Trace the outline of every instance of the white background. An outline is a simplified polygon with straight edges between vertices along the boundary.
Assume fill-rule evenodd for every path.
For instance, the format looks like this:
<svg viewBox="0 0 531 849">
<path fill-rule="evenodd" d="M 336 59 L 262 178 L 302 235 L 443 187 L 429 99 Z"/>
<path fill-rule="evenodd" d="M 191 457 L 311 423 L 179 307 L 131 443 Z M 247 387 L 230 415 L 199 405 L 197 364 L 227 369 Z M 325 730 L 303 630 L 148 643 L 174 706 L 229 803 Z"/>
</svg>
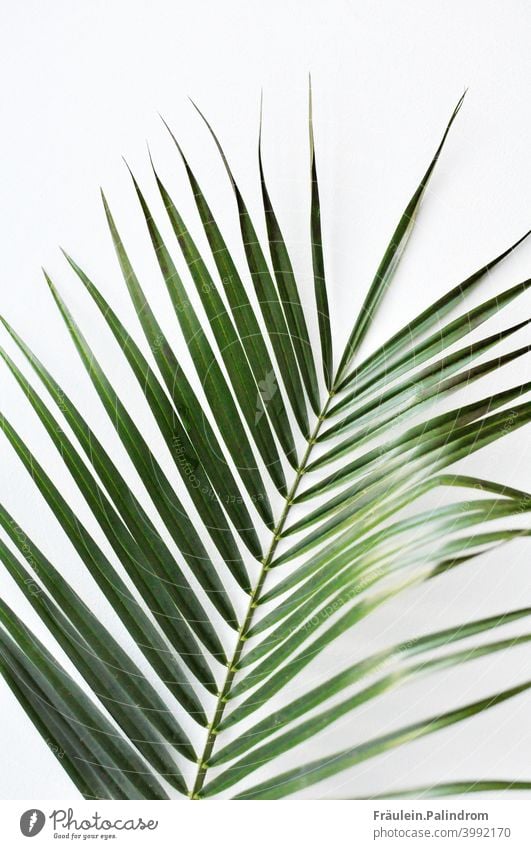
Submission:
<svg viewBox="0 0 531 849">
<path fill-rule="evenodd" d="M 531 226 L 531 106 L 531 11 L 525 2 L 359 2 L 321 1 L 152 2 L 27 2 L 3 5 L 0 41 L 2 124 L 0 144 L 2 250 L 0 254 L 1 310 L 49 366 L 127 468 L 104 414 L 99 410 L 41 277 L 41 263 L 50 271 L 100 354 L 113 350 L 100 321 L 66 269 L 56 246 L 62 244 L 82 263 L 131 327 L 135 327 L 103 221 L 98 186 L 104 186 L 150 294 L 161 309 L 164 327 L 173 327 L 120 156 L 148 183 L 148 196 L 154 199 L 145 144 L 146 137 L 187 218 L 193 211 L 183 171 L 156 114 L 161 111 L 181 140 L 227 234 L 235 244 L 236 220 L 227 182 L 212 144 L 186 96 L 193 96 L 218 130 L 253 213 L 259 218 L 256 143 L 260 89 L 264 91 L 264 155 L 273 198 L 303 286 L 310 293 L 308 239 L 307 75 L 312 71 L 317 149 L 336 351 L 340 350 L 393 226 L 432 155 L 451 110 L 466 85 L 469 92 L 425 200 L 419 224 L 380 317 L 373 343 L 507 246 Z M 383 788 L 463 777 L 530 777 L 531 746 L 530 697 L 524 696 L 479 719 L 327 783 L 318 793 L 330 796 L 356 796 Z M 356 645 L 342 643 L 322 661 L 326 670 L 354 655 L 425 629 L 526 604 L 531 600 L 528 546 L 513 544 L 480 571 L 447 579 L 406 606 L 390 606 L 382 618 L 361 629 Z M 444 686 L 412 688 L 337 726 L 305 748 L 310 758 L 381 731 L 398 716 L 409 722 L 437 707 L 462 703 L 529 676 L 528 649 L 448 675 Z M 1 686 L 2 708 L 0 798 L 77 798 L 77 793 L 5 687 Z M 1 499 L 48 553 L 72 564 L 69 575 L 86 594 L 92 589 L 4 438 L 0 448 Z M 48 468 L 59 480 L 84 519 L 87 511 L 5 369 L 0 372 L 2 407 Z M 520 431 L 496 446 L 487 465 L 477 456 L 474 471 L 529 489 L 529 437 Z M 485 297 L 531 275 L 531 242 L 521 247 L 483 286 Z M 140 400 L 119 356 L 114 377 L 125 399 Z M 2 590 L 42 634 L 8 580 L 2 579 Z M 529 305 L 521 302 L 498 326 L 529 315 Z M 510 384 L 530 373 L 523 363 L 511 373 Z"/>
</svg>

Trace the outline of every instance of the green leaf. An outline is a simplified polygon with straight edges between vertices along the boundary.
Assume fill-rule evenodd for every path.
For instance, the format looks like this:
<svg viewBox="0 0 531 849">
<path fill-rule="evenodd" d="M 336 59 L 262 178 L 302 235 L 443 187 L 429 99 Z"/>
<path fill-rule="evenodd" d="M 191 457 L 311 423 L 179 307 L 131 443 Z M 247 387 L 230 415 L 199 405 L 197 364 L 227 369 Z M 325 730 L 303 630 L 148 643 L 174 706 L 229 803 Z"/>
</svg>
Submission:
<svg viewBox="0 0 531 849">
<path fill-rule="evenodd" d="M 445 556 L 462 545 L 462 538 L 451 542 L 451 534 L 470 528 L 479 523 L 524 513 L 529 509 L 521 503 L 502 505 L 485 499 L 484 507 L 473 510 L 461 502 L 444 516 L 433 517 L 429 512 L 415 516 L 414 520 L 397 522 L 366 538 L 363 542 L 356 544 L 357 536 L 344 534 L 343 548 L 336 545 L 327 546 L 311 563 L 305 563 L 301 568 L 311 575 L 299 588 L 258 622 L 246 635 L 249 640 L 281 620 L 286 620 L 241 659 L 237 668 L 243 668 L 271 650 L 301 625 L 306 623 L 315 609 L 337 591 L 348 585 L 351 598 L 368 587 L 365 571 L 375 566 L 378 581 L 387 576 L 388 572 L 387 564 L 393 565 L 396 554 L 403 563 L 406 556 L 409 566 L 426 561 L 429 556 L 433 557 L 433 550 L 425 548 L 432 543 L 439 541 L 444 533 L 447 541 L 442 549 Z M 417 530 L 411 542 L 399 538 L 403 534 L 409 534 Z M 300 581 L 300 575 L 292 579 Z M 364 577 L 359 579 L 360 572 Z"/>
<path fill-rule="evenodd" d="M 361 479 L 315 510 L 304 519 L 286 529 L 282 535 L 288 536 L 332 515 L 331 519 L 325 522 L 276 560 L 276 565 L 310 549 L 317 543 L 338 532 L 340 528 L 351 521 L 354 503 L 358 511 L 392 492 L 393 488 L 401 489 L 427 481 L 430 475 L 447 467 L 457 460 L 472 453 L 528 423 L 531 415 L 531 401 L 482 418 L 481 414 L 503 405 L 530 389 L 530 385 L 518 386 L 477 403 L 441 416 L 410 431 L 383 447 L 380 452 L 369 452 L 340 473 L 342 478 L 359 476 L 358 472 L 367 466 L 369 471 Z M 327 490 L 338 482 L 332 477 L 321 486 Z M 426 431 L 427 437 L 416 442 L 415 438 Z M 313 487 L 311 493 L 303 494 L 304 499 L 317 493 Z M 403 472 L 405 455 L 407 455 L 407 473 Z M 380 455 L 384 455 L 384 462 L 378 463 Z"/>
<path fill-rule="evenodd" d="M 372 596 L 358 603 L 354 606 L 302 652 L 280 668 L 268 659 L 232 688 L 230 695 L 231 699 L 235 699 L 262 680 L 267 679 L 258 690 L 254 690 L 251 695 L 228 715 L 219 726 L 219 730 L 224 730 L 238 723 L 264 704 L 278 692 L 321 652 L 324 648 L 388 600 L 420 580 L 416 578 L 410 578 L 399 586 Z M 308 639 L 318 627 L 327 623 L 328 615 L 326 609 L 321 611 L 308 622 L 306 627 L 298 630 L 281 647 L 282 660 L 286 658 Z M 330 606 L 334 612 L 342 609 L 350 600 L 347 592 L 337 598 L 336 607 Z"/>
<path fill-rule="evenodd" d="M 339 403 L 332 407 L 327 415 L 333 415 L 368 392 L 373 393 L 383 385 L 407 372 L 456 342 L 471 332 L 529 289 L 531 285 L 531 278 L 506 290 L 460 316 L 439 330 L 427 339 L 422 341 L 392 362 L 385 363 L 376 373 L 368 375 L 366 379 L 360 381 L 355 390 L 344 397 Z"/>
<path fill-rule="evenodd" d="M 44 403 L 5 352 L 0 347 L 0 354 L 19 384 L 61 455 L 103 530 L 120 557 L 123 548 L 131 551 L 133 559 L 146 561 L 161 581 L 167 585 L 169 594 L 174 596 L 178 605 L 180 592 L 195 604 L 192 590 L 177 563 L 144 510 L 95 436 L 86 425 L 66 394 L 41 370 L 42 377 L 47 377 L 46 385 L 74 430 L 86 454 L 110 495 L 131 535 L 127 534 L 114 509 L 64 432 L 58 429 L 57 423 Z M 190 528 L 187 547 L 181 535 L 179 541 L 190 566 L 212 602 L 232 627 L 237 627 L 236 614 L 209 558 L 192 525 L 184 513 L 183 525 Z M 33 358 L 33 362 L 37 371 L 39 367 Z M 178 583 L 178 592 L 173 586 Z"/>
<path fill-rule="evenodd" d="M 359 746 L 352 747 L 286 772 L 237 795 L 236 799 L 279 799 L 305 788 L 380 754 L 475 716 L 525 692 L 531 687 L 531 682 L 527 681 L 520 685 L 495 693 L 487 698 L 410 725 L 384 736 L 377 737 Z"/>
<path fill-rule="evenodd" d="M 451 472 L 453 465 L 531 421 L 531 402 L 521 398 L 531 385 L 502 379 L 531 348 L 528 343 L 486 361 L 484 353 L 529 325 L 528 319 L 454 350 L 457 342 L 528 290 L 529 279 L 439 325 L 510 251 L 497 256 L 399 330 L 360 364 L 352 365 L 406 246 L 423 194 L 462 101 L 456 107 L 437 152 L 400 221 L 357 318 L 337 376 L 333 375 L 332 331 L 326 283 L 310 89 L 309 119 L 311 196 L 309 226 L 322 367 L 328 396 L 320 408 L 317 355 L 311 349 L 305 292 L 299 286 L 264 174 L 261 127 L 257 159 L 268 243 L 262 245 L 222 148 L 209 126 L 231 182 L 253 295 L 176 140 L 212 257 L 204 256 L 180 214 L 181 200 L 170 196 L 153 161 L 151 165 L 172 232 L 165 241 L 139 184 L 132 178 L 146 228 L 200 387 L 193 389 L 137 277 L 104 197 L 105 214 L 123 278 L 149 350 L 143 352 L 92 280 L 70 256 L 65 257 L 107 324 L 143 394 L 141 401 L 161 440 L 172 475 L 164 473 L 131 401 L 123 402 L 112 381 L 117 346 L 100 362 L 49 280 L 56 305 L 144 493 L 142 500 L 61 386 L 7 323 L 3 325 L 47 392 L 0 348 L 0 354 L 32 409 L 28 441 L 2 416 L 0 426 L 43 499 L 44 522 L 58 523 L 88 573 L 90 600 L 77 595 L 68 559 L 58 554 L 53 564 L 0 503 L 0 562 L 53 646 L 47 649 L 0 599 L 0 668 L 4 681 L 86 799 L 167 798 L 167 790 L 196 799 L 220 795 L 262 765 L 270 764 L 269 779 L 242 791 L 238 798 L 281 798 L 372 757 L 480 713 L 530 688 L 529 681 L 390 732 L 326 755 L 325 741 L 318 761 L 305 765 L 302 746 L 362 705 L 411 680 L 530 643 L 531 634 L 491 636 L 492 631 L 531 615 L 529 606 L 422 635 L 375 651 L 318 682 L 301 675 L 315 658 L 347 634 L 356 642 L 361 622 L 384 606 L 421 593 L 427 582 L 470 570 L 461 587 L 480 586 L 485 555 L 501 570 L 505 543 L 530 538 L 531 493 L 503 483 Z M 107 556 L 32 451 L 31 424 L 47 433 L 112 554 Z M 443 412 L 437 403 L 487 376 L 490 384 L 480 399 Z M 195 312 L 173 258 L 174 247 L 181 254 L 202 306 Z M 206 729 L 200 747 L 181 725 L 182 710 Z M 294 768 L 274 778 L 278 758 L 297 746 Z M 268 473 L 285 502 L 276 519 L 270 506 Z M 101 605 L 120 622 L 115 637 L 97 613 Z M 442 784 L 434 793 L 473 792 L 471 783 Z M 307 441 L 298 458 L 291 421 L 296 423 Z M 187 789 L 182 759 L 198 763 Z M 281 697 L 297 677 L 297 698 Z M 466 639 L 468 647 L 447 652 L 447 645 Z M 59 648 L 73 677 L 54 658 Z M 180 499 L 183 490 L 193 505 L 187 513 Z M 492 788 L 508 789 L 510 782 L 502 777 Z M 260 708 L 262 719 L 241 724 Z M 218 684 L 214 660 L 225 666 Z"/>
<path fill-rule="evenodd" d="M 371 700 L 380 696 L 411 679 L 436 671 L 464 663 L 529 642 L 531 635 L 524 635 L 513 639 L 501 641 L 466 650 L 411 666 L 388 674 L 354 695 L 323 712 L 314 716 L 268 743 L 254 750 L 250 754 L 231 766 L 204 788 L 203 795 L 208 796 L 225 790 L 265 764 L 316 735 L 345 715 Z"/>
<path fill-rule="evenodd" d="M 370 674 L 397 660 L 406 660 L 410 657 L 447 646 L 453 643 L 496 628 L 528 616 L 531 612 L 530 608 L 523 608 L 496 616 L 484 618 L 432 633 L 392 646 L 353 664 L 281 708 L 252 727 L 248 731 L 219 750 L 209 763 L 212 767 L 227 763 L 350 686 L 358 682 Z"/>
<path fill-rule="evenodd" d="M 275 369 L 272 362 L 257 319 L 237 269 L 214 217 L 185 155 L 168 125 L 164 122 L 182 158 L 190 184 L 199 215 L 227 298 L 234 322 L 237 329 L 257 385 L 260 389 L 264 407 L 289 462 L 294 468 L 298 466 L 295 443 Z"/>
<path fill-rule="evenodd" d="M 18 526 L 4 507 L 0 504 L 0 523 L 28 563 L 36 577 L 32 576 L 0 539 L 0 559 L 30 603 L 41 617 L 52 634 L 68 654 L 82 645 L 87 657 L 81 655 L 79 669 L 83 675 L 94 675 L 94 664 L 106 681 L 101 685 L 120 696 L 109 707 L 110 713 L 116 707 L 120 713 L 122 709 L 142 713 L 166 741 L 191 760 L 196 760 L 194 750 L 188 738 L 161 698 L 133 661 L 34 543 Z M 197 710 L 193 715 L 200 724 L 205 725 L 207 720 L 198 700 Z M 71 647 L 72 634 L 76 643 Z"/>
<path fill-rule="evenodd" d="M 272 266 L 280 298 L 299 367 L 310 403 L 316 415 L 320 414 L 321 406 L 313 355 L 306 322 L 291 262 L 281 230 L 271 202 L 265 179 L 263 166 L 261 120 L 260 121 L 258 151 L 259 167 L 263 202 Z"/>
<path fill-rule="evenodd" d="M 152 596 L 157 597 L 157 587 L 164 588 L 191 627 L 213 654 L 222 662 L 226 662 L 222 645 L 207 616 L 185 576 L 174 561 L 169 563 L 163 559 L 150 559 L 150 566 L 154 571 L 137 568 L 145 556 L 128 532 L 63 431 L 58 429 L 54 419 L 14 365 L 10 362 L 10 367 L 44 424 L 91 509 L 118 555 L 124 557 L 133 580 L 140 580 L 142 588 L 152 582 Z M 135 458 L 143 471 L 151 490 L 158 498 L 157 507 L 165 518 L 171 516 L 169 504 L 159 497 L 160 489 L 165 482 L 168 500 L 174 492 L 126 410 L 121 403 L 59 297 L 52 287 L 52 291 L 61 311 L 76 347 L 89 373 L 109 415 L 121 423 L 120 431 L 132 459 Z M 191 657 L 196 653 L 186 625 L 180 623 L 173 610 L 175 635 L 180 642 L 180 650 L 187 656 L 196 674 L 200 673 L 208 684 L 212 685 L 211 673 L 205 663 Z M 171 527 L 185 551 L 189 550 L 183 537 L 183 526 L 189 525 L 189 534 L 196 534 L 184 511 L 178 522 L 171 517 Z M 20 440 L 4 420 L 4 431 L 21 457 L 17 444 Z M 179 510 L 180 505 L 177 501 L 173 508 Z M 41 471 L 41 480 L 45 482 L 45 476 Z"/>
<path fill-rule="evenodd" d="M 530 229 L 512 245 L 487 263 L 432 304 L 405 325 L 396 333 L 354 369 L 351 375 L 338 387 L 338 391 L 366 372 L 377 368 L 384 362 L 391 363 L 397 355 L 402 354 L 416 338 L 437 323 L 455 307 L 461 305 L 466 295 L 472 291 L 485 277 L 492 270 L 507 257 L 531 234 Z"/>
<path fill-rule="evenodd" d="M 385 793 L 372 796 L 362 797 L 367 800 L 386 799 L 409 799 L 440 798 L 450 796 L 457 796 L 472 793 L 481 793 L 485 792 L 531 790 L 531 781 L 525 781 L 501 779 L 492 780 L 478 780 L 458 781 L 431 785 L 404 790 L 391 790 Z"/>
<path fill-rule="evenodd" d="M 396 571 L 442 560 L 450 555 L 457 557 L 492 540 L 491 533 L 477 533 L 451 540 L 451 534 L 484 522 L 521 514 L 526 510 L 519 504 L 509 504 L 503 509 L 486 504 L 484 509 L 459 517 L 459 507 L 447 521 L 435 524 L 424 533 L 418 533 L 411 541 L 395 539 L 399 533 L 409 532 L 415 525 L 411 522 L 400 523 L 389 534 L 384 530 L 364 543 L 347 548 L 319 570 L 318 578 L 299 588 L 281 608 L 283 614 L 292 607 L 294 612 L 252 649 L 238 665 L 238 669 L 251 664 L 265 655 L 265 659 L 231 690 L 232 696 L 239 695 L 271 674 L 304 642 L 358 596 L 375 584 L 387 578 Z M 512 539 L 516 531 L 512 529 L 496 532 L 495 539 Z M 364 599 L 359 606 L 363 618 L 366 614 Z M 446 540 L 445 544 L 436 546 L 442 537 Z M 428 523 L 429 517 L 424 516 L 424 523 Z M 421 528 L 422 518 L 416 523 Z"/>
<path fill-rule="evenodd" d="M 299 628 L 291 633 L 289 637 L 279 648 L 232 688 L 228 697 L 235 698 L 264 679 L 265 683 L 225 718 L 219 727 L 223 729 L 233 725 L 252 713 L 278 692 L 321 652 L 328 645 L 387 601 L 427 580 L 434 578 L 453 568 L 469 561 L 470 557 L 453 556 L 456 550 L 458 554 L 494 541 L 507 540 L 530 533 L 525 529 L 517 528 L 472 535 L 472 537 L 458 540 L 454 545 L 450 544 L 422 559 L 429 564 L 452 553 L 451 560 L 440 559 L 438 564 L 415 572 L 400 583 L 371 596 L 367 596 L 352 607 L 304 650 L 279 669 L 279 664 L 287 659 L 320 628 L 325 625 L 358 595 L 393 571 L 382 568 L 376 561 L 375 568 L 360 578 L 356 577 L 351 582 L 345 581 L 345 585 L 337 595 Z M 407 565 L 398 557 L 395 568 L 400 569 Z"/>
<path fill-rule="evenodd" d="M 24 672 L 24 679 L 35 682 L 42 691 L 49 706 L 58 711 L 73 724 L 82 728 L 83 738 L 98 762 L 113 772 L 113 776 L 128 798 L 164 799 L 168 797 L 155 776 L 127 741 L 116 730 L 67 673 L 62 668 L 43 645 L 4 602 L 0 600 L 0 621 L 12 636 L 12 643 L 8 642 L 6 634 L 0 630 L 0 644 L 4 658 L 13 673 Z M 180 792 L 185 792 L 185 787 L 182 783 Z"/>
<path fill-rule="evenodd" d="M 157 708 L 144 709 L 134 701 L 130 702 L 131 694 L 128 687 L 124 688 L 117 680 L 116 669 L 107 667 L 94 652 L 93 647 L 83 639 L 78 631 L 72 627 L 59 609 L 14 558 L 0 540 L 0 557 L 44 623 L 98 698 L 114 719 L 127 737 L 158 773 L 163 774 L 174 787 L 181 792 L 185 792 L 185 784 L 173 757 L 168 752 L 164 744 L 164 738 L 157 735 L 156 722 L 150 722 L 150 710 L 154 716 L 156 710 L 170 711 L 160 702 Z M 172 737 L 172 743 L 178 751 L 192 761 L 197 760 L 190 742 L 176 722 Z M 135 673 L 140 676 L 138 668 Z"/>
<path fill-rule="evenodd" d="M 239 473 L 257 510 L 268 527 L 273 529 L 274 522 L 266 490 L 258 470 L 250 444 L 231 393 L 219 364 L 189 299 L 176 268 L 156 226 L 148 206 L 135 180 L 135 187 L 159 266 L 185 340 L 213 414 Z M 246 400 L 252 403 L 252 416 L 254 417 L 255 397 Z M 285 487 L 276 485 L 280 492 L 285 493 Z"/>
<path fill-rule="evenodd" d="M 443 454 L 459 439 L 469 433 L 481 435 L 482 427 L 486 433 L 490 425 L 498 420 L 493 416 L 487 417 L 492 411 L 531 391 L 531 381 L 442 414 L 409 429 L 395 438 L 369 451 L 297 496 L 293 503 L 303 502 L 336 486 L 346 479 L 356 476 L 367 466 L 378 466 L 382 457 L 386 461 L 400 452 L 402 458 L 405 451 L 411 450 L 411 459 L 429 454 L 430 450 Z M 513 418 L 518 418 L 517 408 L 523 415 L 523 425 L 530 408 L 524 404 L 497 414 L 498 418 L 514 414 Z"/>
<path fill-rule="evenodd" d="M 238 583 L 245 589 L 249 590 L 249 577 L 228 523 L 196 450 L 157 378 L 138 348 L 106 301 L 78 266 L 67 256 L 70 263 L 93 298 L 109 325 L 144 393 L 182 479 L 210 535 Z M 107 489 L 121 477 L 99 442 L 80 417 L 72 403 L 44 367 L 16 334 L 6 325 L 12 336 L 32 365 L 73 429 L 100 476 L 105 475 Z M 234 625 L 236 620 L 220 580 L 194 528 L 187 522 L 186 526 L 190 533 L 183 553 L 191 555 L 190 564 L 200 582 L 208 592 L 209 584 L 213 589 L 210 598 L 227 621 Z M 142 525 L 151 530 L 151 522 L 143 510 L 141 512 Z M 136 512 L 141 511 L 141 506 L 135 503 Z M 127 501 L 135 498 L 129 492 Z M 184 507 L 180 506 L 179 511 L 185 515 Z M 175 494 L 171 502 L 178 504 Z M 196 565 L 200 559 L 200 569 Z"/>
<path fill-rule="evenodd" d="M 312 96 L 311 83 L 310 79 L 309 90 L 309 127 L 310 149 L 311 201 L 310 227 L 315 294 L 320 336 L 323 369 L 326 388 L 331 392 L 333 381 L 333 351 L 328 299 L 325 275 L 325 269 L 322 240 L 320 202 L 315 153 Z"/>
<path fill-rule="evenodd" d="M 372 322 L 380 302 L 391 282 L 401 259 L 414 226 L 419 206 L 431 176 L 442 150 L 451 127 L 462 105 L 466 92 L 459 100 L 451 116 L 441 141 L 431 162 L 420 183 L 405 209 L 400 219 L 387 248 L 362 306 L 357 320 L 350 336 L 338 369 L 338 379 L 341 380 L 360 346 Z"/>
<path fill-rule="evenodd" d="M 158 188 L 175 234 L 207 316 L 232 385 L 233 390 L 254 440 L 274 483 L 282 494 L 286 494 L 286 482 L 282 466 L 265 411 L 265 406 L 263 396 L 250 368 L 243 345 L 221 298 L 214 281 L 193 240 L 172 200 L 152 164 Z M 135 186 L 141 198 L 140 192 L 135 180 Z"/>
<path fill-rule="evenodd" d="M 403 420 L 410 411 L 418 411 L 429 404 L 439 401 L 447 395 L 512 362 L 519 357 L 530 352 L 531 346 L 524 346 L 492 359 L 470 369 L 459 370 L 497 344 L 529 324 L 531 320 L 527 320 L 477 342 L 437 361 L 412 377 L 384 391 L 374 399 L 367 401 L 319 437 L 318 441 L 335 436 L 355 425 L 364 427 L 342 443 L 329 451 L 307 467 L 307 471 L 313 471 L 325 465 L 332 459 L 337 459 L 367 437 L 379 433 L 385 428 Z"/>
<path fill-rule="evenodd" d="M 260 544 L 242 494 L 236 482 L 216 436 L 171 347 L 155 317 L 135 274 L 123 245 L 105 198 L 102 192 L 102 197 L 107 221 L 121 270 L 138 318 L 172 401 L 190 440 L 197 446 L 197 450 L 212 485 L 220 498 L 221 503 L 247 547 L 258 560 L 262 556 Z M 210 488 L 206 486 L 206 496 L 210 498 Z"/>
<path fill-rule="evenodd" d="M 405 501 L 400 498 L 389 507 L 376 511 L 371 520 L 367 521 L 364 517 L 356 518 L 346 530 L 331 543 L 295 569 L 290 570 L 290 574 L 261 596 L 260 606 L 278 597 L 308 578 L 306 585 L 312 594 L 331 576 L 336 575 L 340 565 L 345 565 L 345 559 L 373 552 L 379 552 L 378 546 L 413 530 L 420 531 L 414 540 L 437 539 L 452 529 L 457 530 L 470 526 L 480 520 L 525 513 L 531 503 L 531 494 L 516 491 L 509 497 L 501 499 L 484 499 L 453 503 L 436 509 L 415 513 L 412 517 L 396 521 L 374 531 L 415 498 L 438 486 L 471 486 L 487 491 L 503 490 L 499 494 L 509 496 L 505 489 L 489 482 L 451 476 L 438 476 L 425 483 L 420 492 L 416 492 Z M 275 608 L 265 619 L 261 620 L 247 633 L 248 637 L 264 630 L 266 623 L 272 624 L 277 620 L 279 613 L 289 607 L 289 601 L 285 600 L 281 608 Z M 305 598 L 306 592 L 300 589 L 296 598 Z M 406 551 L 400 547 L 408 542 L 398 542 L 399 550 Z"/>
<path fill-rule="evenodd" d="M 87 799 L 126 799 L 127 795 L 112 778 L 112 773 L 94 762 L 89 762 L 90 757 L 94 757 L 90 750 L 74 732 L 71 725 L 58 713 L 50 709 L 42 692 L 36 687 L 35 683 L 27 678 L 23 679 L 23 673 L 12 658 L 10 659 L 16 671 L 14 672 L 0 651 L 0 673 L 15 697 L 43 739 L 80 793 Z"/>
<path fill-rule="evenodd" d="M 167 653 L 167 647 L 114 568 L 71 509 L 40 465 L 5 418 L 0 416 L 0 426 L 23 463 L 85 565 L 142 650 L 147 653 L 153 664 L 160 665 L 159 652 Z M 166 636 L 208 690 L 215 692 L 217 688 L 210 668 L 206 663 L 190 631 L 167 593 L 149 570 L 140 570 L 136 561 L 122 550 L 122 563 Z M 177 696 L 183 705 L 195 706 L 195 700 L 190 704 L 187 686 L 181 687 L 182 672 L 173 684 Z"/>
<path fill-rule="evenodd" d="M 290 334 L 275 285 L 272 278 L 261 246 L 247 208 L 234 178 L 223 150 L 211 126 L 194 103 L 199 114 L 204 121 L 211 134 L 225 166 L 236 198 L 241 233 L 247 261 L 253 284 L 269 337 L 296 420 L 304 436 L 308 438 L 310 434 L 306 406 L 304 400 L 305 395 Z"/>
</svg>

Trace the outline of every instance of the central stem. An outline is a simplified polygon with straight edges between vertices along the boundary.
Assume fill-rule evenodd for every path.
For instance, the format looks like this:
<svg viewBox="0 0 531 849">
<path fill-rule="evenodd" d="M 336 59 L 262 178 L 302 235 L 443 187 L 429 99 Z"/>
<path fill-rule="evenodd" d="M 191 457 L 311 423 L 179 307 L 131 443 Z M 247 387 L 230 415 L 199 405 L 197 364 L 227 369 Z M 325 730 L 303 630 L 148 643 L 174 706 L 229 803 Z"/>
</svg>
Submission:
<svg viewBox="0 0 531 849">
<path fill-rule="evenodd" d="M 228 670 L 224 683 L 220 691 L 212 720 L 208 727 L 208 734 L 205 746 L 199 761 L 199 766 L 193 788 L 190 794 L 191 799 L 198 799 L 205 780 L 208 768 L 208 761 L 215 745 L 218 728 L 223 716 L 228 697 L 237 669 L 237 665 L 242 653 L 247 634 L 251 627 L 254 615 L 262 590 L 291 507 L 299 485 L 305 471 L 305 467 L 316 440 L 334 393 L 330 392 L 324 407 L 320 414 L 315 428 L 309 439 L 305 452 L 302 458 L 293 483 L 286 497 L 286 502 L 281 515 L 273 531 L 273 536 L 269 549 L 262 562 L 262 567 L 256 584 L 251 594 L 248 608 L 239 631 L 237 643 L 232 657 L 228 665 Z"/>
</svg>

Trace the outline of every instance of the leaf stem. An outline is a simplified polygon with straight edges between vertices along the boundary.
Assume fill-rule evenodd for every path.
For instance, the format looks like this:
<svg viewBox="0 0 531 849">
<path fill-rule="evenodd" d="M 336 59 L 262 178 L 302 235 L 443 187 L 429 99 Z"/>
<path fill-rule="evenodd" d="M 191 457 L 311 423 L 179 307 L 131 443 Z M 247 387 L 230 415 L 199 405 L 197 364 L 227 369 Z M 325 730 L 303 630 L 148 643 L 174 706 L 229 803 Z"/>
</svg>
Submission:
<svg viewBox="0 0 531 849">
<path fill-rule="evenodd" d="M 244 647 L 246 636 L 252 625 L 254 613 L 279 541 L 279 537 L 284 527 L 295 496 L 301 480 L 305 472 L 305 468 L 335 391 L 331 390 L 324 406 L 318 418 L 316 426 L 308 440 L 307 447 L 299 465 L 294 481 L 286 497 L 285 505 L 277 523 L 272 532 L 272 539 L 269 549 L 262 562 L 262 567 L 256 584 L 251 594 L 248 608 L 242 624 L 239 630 L 236 646 L 228 667 L 226 678 L 219 694 L 212 721 L 209 725 L 208 736 L 201 756 L 198 761 L 198 769 L 193 787 L 189 796 L 193 800 L 201 799 L 200 795 L 208 769 L 208 762 L 215 745 L 217 734 L 217 729 L 222 719 L 230 690 L 236 673 L 236 668 L 241 656 Z"/>
</svg>

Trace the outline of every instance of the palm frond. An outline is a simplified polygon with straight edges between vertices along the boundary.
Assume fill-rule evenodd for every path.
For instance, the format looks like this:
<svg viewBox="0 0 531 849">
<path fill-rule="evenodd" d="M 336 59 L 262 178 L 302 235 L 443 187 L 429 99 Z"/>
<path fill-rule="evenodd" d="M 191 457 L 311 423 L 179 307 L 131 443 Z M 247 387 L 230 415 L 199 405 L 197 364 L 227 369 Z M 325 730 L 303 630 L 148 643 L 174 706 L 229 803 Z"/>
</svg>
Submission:
<svg viewBox="0 0 531 849">
<path fill-rule="evenodd" d="M 528 233 L 449 291 L 359 362 L 359 351 L 406 248 L 422 199 L 465 96 L 454 108 L 435 154 L 400 219 L 334 372 L 333 319 L 326 279 L 320 203 L 310 89 L 309 120 L 309 251 L 313 266 L 314 313 L 297 276 L 274 206 L 259 132 L 257 174 L 267 238 L 264 246 L 215 132 L 206 121 L 233 190 L 247 268 L 239 267 L 187 157 L 169 126 L 211 255 L 204 255 L 152 160 L 152 175 L 168 221 L 158 223 L 135 176 L 130 172 L 139 214 L 172 305 L 172 317 L 196 375 L 187 375 L 137 275 L 106 198 L 102 195 L 105 216 L 121 273 L 144 339 L 139 343 L 80 264 L 65 252 L 68 267 L 97 308 L 137 384 L 167 454 L 165 462 L 138 425 L 133 404 L 114 383 L 112 361 L 100 362 L 49 274 L 44 276 L 73 345 L 139 481 L 132 483 L 58 381 L 6 319 L 1 322 L 21 364 L 3 348 L 1 358 L 67 470 L 104 539 L 106 550 L 75 512 L 31 445 L 2 414 L 0 427 L 61 531 L 121 626 L 116 635 L 98 618 L 97 607 L 77 590 L 62 560 L 54 562 L 0 503 L 0 559 L 19 592 L 47 630 L 53 650 L 43 644 L 5 600 L 0 600 L 0 669 L 6 683 L 41 735 L 61 751 L 61 763 L 77 790 L 87 799 L 206 798 L 230 793 L 239 799 L 275 799 L 306 791 L 331 776 L 516 699 L 531 688 L 528 679 L 306 762 L 304 745 L 345 716 L 401 687 L 530 644 L 528 605 L 418 634 L 356 659 L 318 683 L 302 674 L 321 654 L 389 602 L 403 602 L 431 582 L 468 571 L 467 587 L 480 580 L 484 554 L 499 561 L 503 545 L 530 536 L 531 493 L 500 482 L 463 474 L 449 467 L 530 423 L 530 384 L 509 377 L 515 363 L 529 354 L 528 319 L 466 339 L 530 289 L 528 278 L 446 320 Z M 531 788 L 529 780 L 483 777 L 384 792 L 406 798 Z M 443 410 L 438 404 L 477 384 L 479 398 Z M 286 770 L 276 762 L 293 750 L 294 766 Z M 286 696 L 287 686 L 297 679 L 298 697 Z M 183 258 L 186 277 L 179 272 L 175 250 Z M 83 680 L 83 686 L 68 672 L 68 664 Z"/>
</svg>

